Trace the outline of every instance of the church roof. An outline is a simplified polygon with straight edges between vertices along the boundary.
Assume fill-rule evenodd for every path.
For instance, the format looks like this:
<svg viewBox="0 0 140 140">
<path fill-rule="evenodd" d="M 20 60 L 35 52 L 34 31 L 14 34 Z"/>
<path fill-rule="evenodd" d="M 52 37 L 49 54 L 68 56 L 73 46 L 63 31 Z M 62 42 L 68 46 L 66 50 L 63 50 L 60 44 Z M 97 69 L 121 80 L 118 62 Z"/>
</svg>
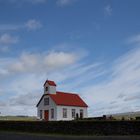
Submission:
<svg viewBox="0 0 140 140">
<path fill-rule="evenodd" d="M 70 93 L 62 92 L 58 92 L 57 90 L 56 94 L 44 94 L 41 98 L 37 105 L 38 108 L 38 106 L 45 95 L 49 95 L 53 101 L 54 101 L 56 105 L 67 106 L 71 106 L 84 107 L 88 107 L 88 105 L 82 100 L 78 94 Z"/>
<path fill-rule="evenodd" d="M 44 87 L 47 82 L 50 86 L 56 86 L 55 82 L 50 80 L 46 80 L 45 84 L 44 82 Z"/>
</svg>

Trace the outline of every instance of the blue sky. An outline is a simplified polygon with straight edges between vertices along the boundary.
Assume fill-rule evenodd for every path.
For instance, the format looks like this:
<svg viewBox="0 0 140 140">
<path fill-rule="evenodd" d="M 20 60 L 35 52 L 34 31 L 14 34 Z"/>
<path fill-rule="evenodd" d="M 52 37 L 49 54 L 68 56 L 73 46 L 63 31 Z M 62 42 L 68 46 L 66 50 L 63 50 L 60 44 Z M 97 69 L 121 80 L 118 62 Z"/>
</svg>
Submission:
<svg viewBox="0 0 140 140">
<path fill-rule="evenodd" d="M 99 116 L 99 115 L 116 113 L 134 111 L 139 111 L 140 105 L 140 61 L 140 21 L 139 16 L 140 10 L 139 8 L 140 4 L 139 0 L 134 1 L 130 0 L 124 1 L 120 0 L 116 1 L 110 0 L 41 0 L 0 0 L 0 96 L 0 112 L 4 115 L 36 115 L 36 110 L 35 106 L 40 97 L 43 93 L 43 83 L 47 78 L 56 81 L 58 90 L 73 92 L 77 92 L 86 101 L 89 106 L 89 116 Z"/>
</svg>

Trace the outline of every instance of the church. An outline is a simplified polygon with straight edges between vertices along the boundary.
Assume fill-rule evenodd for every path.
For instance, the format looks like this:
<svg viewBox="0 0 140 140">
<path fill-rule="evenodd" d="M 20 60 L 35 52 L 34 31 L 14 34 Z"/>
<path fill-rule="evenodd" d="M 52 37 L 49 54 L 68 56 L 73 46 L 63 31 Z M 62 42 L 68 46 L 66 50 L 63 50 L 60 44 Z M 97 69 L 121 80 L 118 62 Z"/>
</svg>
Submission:
<svg viewBox="0 0 140 140">
<path fill-rule="evenodd" d="M 37 116 L 40 120 L 51 121 L 58 121 L 62 120 L 64 121 L 73 120 L 77 117 L 82 118 L 86 118 L 88 117 L 87 112 L 88 105 L 81 99 L 79 95 L 74 93 L 70 93 L 58 91 L 56 91 L 56 86 L 57 86 L 55 82 L 50 80 L 46 80 L 46 81 L 44 84 L 44 93 L 40 99 L 36 106 L 37 108 Z"/>
</svg>

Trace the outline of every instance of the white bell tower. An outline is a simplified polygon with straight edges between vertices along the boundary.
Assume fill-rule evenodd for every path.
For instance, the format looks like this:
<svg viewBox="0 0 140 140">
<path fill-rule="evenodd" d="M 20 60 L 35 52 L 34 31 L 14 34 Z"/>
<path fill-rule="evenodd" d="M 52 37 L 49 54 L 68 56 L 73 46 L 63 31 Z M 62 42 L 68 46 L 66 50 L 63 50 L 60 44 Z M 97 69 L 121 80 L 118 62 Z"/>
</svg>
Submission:
<svg viewBox="0 0 140 140">
<path fill-rule="evenodd" d="M 46 80 L 46 82 L 44 84 L 44 94 L 56 94 L 56 85 L 54 81 Z"/>
</svg>

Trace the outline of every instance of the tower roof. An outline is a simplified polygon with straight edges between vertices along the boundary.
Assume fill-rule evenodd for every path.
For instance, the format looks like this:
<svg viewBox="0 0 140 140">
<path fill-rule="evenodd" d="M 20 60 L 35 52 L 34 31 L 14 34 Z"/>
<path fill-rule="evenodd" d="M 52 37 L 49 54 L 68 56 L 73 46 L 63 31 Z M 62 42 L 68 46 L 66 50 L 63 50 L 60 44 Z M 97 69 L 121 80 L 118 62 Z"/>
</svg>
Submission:
<svg viewBox="0 0 140 140">
<path fill-rule="evenodd" d="M 50 80 L 46 80 L 44 84 L 44 87 L 47 82 L 50 86 L 56 86 L 55 82 Z"/>
</svg>

